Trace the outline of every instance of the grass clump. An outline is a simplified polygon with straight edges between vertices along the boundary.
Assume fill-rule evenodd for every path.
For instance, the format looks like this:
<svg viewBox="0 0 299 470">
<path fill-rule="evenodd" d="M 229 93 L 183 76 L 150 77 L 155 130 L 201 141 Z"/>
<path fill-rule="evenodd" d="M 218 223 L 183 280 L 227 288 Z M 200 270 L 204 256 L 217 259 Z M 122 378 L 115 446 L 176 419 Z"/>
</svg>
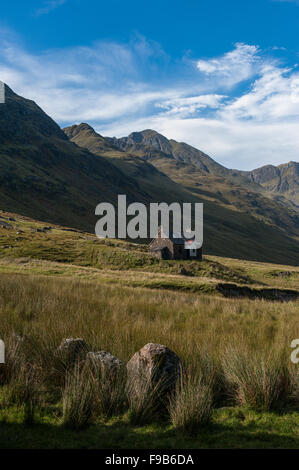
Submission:
<svg viewBox="0 0 299 470">
<path fill-rule="evenodd" d="M 157 420 L 158 417 L 165 417 L 166 406 L 165 397 L 165 385 L 162 378 L 155 383 L 150 376 L 137 384 L 139 385 L 136 387 L 133 381 L 127 384 L 127 393 L 129 408 L 128 416 L 131 424 L 141 426 Z"/>
<path fill-rule="evenodd" d="M 126 371 L 124 367 L 109 368 L 102 365 L 95 360 L 89 359 L 88 363 L 94 380 L 96 399 L 96 408 L 99 415 L 105 420 L 107 420 L 113 416 L 121 415 L 128 407 L 128 404 L 126 392 Z"/>
<path fill-rule="evenodd" d="M 227 381 L 229 394 L 238 405 L 250 407 L 257 411 L 278 411 L 288 404 L 292 393 L 292 382 L 290 372 L 283 354 L 280 355 L 272 352 L 267 353 L 260 351 L 250 353 L 245 349 L 238 349 L 234 348 L 229 350 L 224 354 L 223 361 L 223 369 Z"/>
<path fill-rule="evenodd" d="M 37 365 L 28 363 L 22 361 L 15 370 L 13 376 L 10 381 L 8 389 L 7 399 L 9 403 L 13 403 L 23 410 L 23 421 L 25 425 L 31 425 L 35 423 L 36 419 L 36 415 L 39 410 L 41 399 L 41 372 Z"/>
<path fill-rule="evenodd" d="M 62 391 L 62 407 L 63 409 L 62 422 L 65 427 L 70 429 L 77 430 L 84 429 L 93 422 L 95 415 L 95 388 L 93 379 L 88 368 L 83 366 L 83 368 L 78 362 L 73 370 L 67 372 L 65 382 L 65 386 Z"/>
<path fill-rule="evenodd" d="M 197 433 L 200 428 L 208 424 L 211 420 L 213 408 L 213 388 L 206 383 L 201 375 L 195 376 L 188 374 L 182 381 L 178 382 L 176 392 L 170 399 L 169 408 L 169 413 L 171 422 L 174 428 L 189 435 L 193 435 Z"/>
</svg>

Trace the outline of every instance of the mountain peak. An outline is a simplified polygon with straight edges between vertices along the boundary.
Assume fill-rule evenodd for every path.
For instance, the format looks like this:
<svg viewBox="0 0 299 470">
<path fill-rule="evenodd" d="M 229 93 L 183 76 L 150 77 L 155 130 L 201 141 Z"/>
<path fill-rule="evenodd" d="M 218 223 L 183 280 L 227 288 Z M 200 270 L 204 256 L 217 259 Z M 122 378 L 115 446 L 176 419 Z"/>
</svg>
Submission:
<svg viewBox="0 0 299 470">
<path fill-rule="evenodd" d="M 86 123 L 82 123 L 78 125 L 75 125 L 77 124 L 67 127 L 66 126 L 63 130 L 64 132 L 68 137 L 70 139 L 82 133 L 96 134 L 95 130 L 88 124 Z"/>
<path fill-rule="evenodd" d="M 130 134 L 127 138 L 127 144 L 132 146 L 139 145 L 150 147 L 154 149 L 162 152 L 169 155 L 171 154 L 171 146 L 168 139 L 164 136 L 156 131 L 151 129 L 146 129 L 139 132 L 134 132 Z"/>
<path fill-rule="evenodd" d="M 13 139 L 15 143 L 22 143 L 28 140 L 28 134 L 38 139 L 53 137 L 57 137 L 65 140 L 66 138 L 64 134 L 58 125 L 33 101 L 22 97 L 15 93 L 9 86 L 5 84 L 5 102 L 1 106 L 0 123 L 0 128 L 1 142 L 3 143 L 7 140 Z"/>
<path fill-rule="evenodd" d="M 74 125 L 64 128 L 63 131 L 70 141 L 71 140 L 78 145 L 82 147 L 88 148 L 90 151 L 95 152 L 101 151 L 118 150 L 111 143 L 108 139 L 106 139 L 101 135 L 96 132 L 93 127 L 86 123 L 82 123 L 78 125 Z"/>
</svg>

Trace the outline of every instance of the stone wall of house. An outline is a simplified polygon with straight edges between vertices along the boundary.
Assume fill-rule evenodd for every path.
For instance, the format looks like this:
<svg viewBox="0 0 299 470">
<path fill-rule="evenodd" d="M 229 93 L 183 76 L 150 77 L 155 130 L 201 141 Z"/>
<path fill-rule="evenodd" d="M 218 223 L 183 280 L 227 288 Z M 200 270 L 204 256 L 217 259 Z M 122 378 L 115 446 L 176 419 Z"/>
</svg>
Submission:
<svg viewBox="0 0 299 470">
<path fill-rule="evenodd" d="M 191 257 L 190 256 L 189 250 L 186 250 L 184 244 L 175 244 L 171 239 L 167 238 L 161 238 L 160 232 L 157 237 L 151 242 L 150 247 L 150 251 L 153 255 L 164 259 L 168 259 L 187 260 L 187 259 L 200 260 L 202 259 L 202 248 L 198 249 L 196 255 Z M 164 258 L 161 251 L 157 251 L 157 248 L 161 250 L 166 247 L 169 251 L 169 256 Z"/>
<path fill-rule="evenodd" d="M 156 248 L 161 248 L 167 247 L 169 250 L 172 256 L 174 255 L 174 247 L 173 243 L 170 239 L 166 238 L 167 239 L 163 238 L 160 237 L 153 240 L 150 245 L 150 251 Z"/>
</svg>

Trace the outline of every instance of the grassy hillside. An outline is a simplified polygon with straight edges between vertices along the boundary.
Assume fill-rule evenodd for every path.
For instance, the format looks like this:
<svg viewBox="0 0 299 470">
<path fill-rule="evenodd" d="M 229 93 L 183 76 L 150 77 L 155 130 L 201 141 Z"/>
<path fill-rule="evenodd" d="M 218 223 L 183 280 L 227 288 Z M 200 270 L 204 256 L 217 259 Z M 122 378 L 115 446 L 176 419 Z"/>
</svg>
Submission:
<svg viewBox="0 0 299 470">
<path fill-rule="evenodd" d="M 256 191 L 256 185 L 243 176 L 233 178 L 230 172 L 201 152 L 189 146 L 171 141 L 153 131 L 145 131 L 141 133 L 134 133 L 135 138 L 133 146 L 131 140 L 115 139 L 106 140 L 85 124 L 64 129 L 70 139 L 78 145 L 99 156 L 104 157 L 129 177 L 134 177 L 138 184 L 148 192 L 157 195 L 157 200 L 204 202 L 204 248 L 206 253 L 230 257 L 297 265 L 299 264 L 299 217 L 296 212 Z M 119 147 L 121 151 L 114 150 L 116 143 Z M 155 172 L 154 167 L 160 172 Z"/>
<path fill-rule="evenodd" d="M 6 86 L 6 103 L 1 106 L 0 123 L 0 208 L 19 213 L 38 219 L 93 232 L 96 221 L 94 214 L 96 205 L 100 202 L 116 202 L 118 194 L 126 194 L 128 202 L 137 201 L 146 203 L 155 202 L 204 202 L 204 249 L 207 254 L 285 264 L 299 265 L 299 218 L 297 213 L 253 190 L 256 184 L 243 177 L 251 189 L 241 185 L 239 180 L 233 180 L 226 170 L 207 156 L 187 145 L 168 141 L 152 131 L 147 138 L 147 148 L 151 148 L 151 154 L 141 156 L 119 150 L 109 141 L 98 135 L 88 125 L 74 126 L 65 131 L 73 142 L 68 139 L 66 135 L 36 104 L 17 95 Z"/>
<path fill-rule="evenodd" d="M 114 240 L 99 240 L 88 233 L 51 224 L 45 224 L 16 214 L 0 212 L 0 336 L 6 343 L 7 369 L 0 368 L 0 418 L 1 448 L 217 448 L 299 448 L 298 367 L 290 362 L 290 341 L 298 336 L 299 300 L 284 302 L 246 297 L 228 298 L 216 287 L 221 284 L 231 284 L 257 291 L 267 289 L 299 291 L 299 268 L 208 256 L 201 262 L 158 261 L 149 255 L 146 246 Z M 203 388 L 211 393 L 212 401 L 208 423 L 199 425 L 189 430 L 178 426 L 178 414 L 169 416 L 152 415 L 147 408 L 138 422 L 132 404 L 119 405 L 121 386 L 117 381 L 118 393 L 106 390 L 105 401 L 96 403 L 90 423 L 79 431 L 67 424 L 65 406 L 68 380 L 77 380 L 75 372 L 67 372 L 56 351 L 62 339 L 69 337 L 83 337 L 91 350 L 107 350 L 126 363 L 136 351 L 149 342 L 165 344 L 176 352 L 183 360 L 189 377 L 193 380 L 200 374 Z M 238 374 L 238 363 L 249 377 L 242 386 L 248 395 L 234 393 L 233 370 Z M 85 380 L 80 386 L 80 396 L 84 398 L 89 382 Z M 192 415 L 187 395 L 181 404 Z M 107 408 L 114 395 L 113 412 L 107 413 Z M 266 389 L 259 381 L 260 373 L 264 374 Z M 282 401 L 267 401 L 278 394 Z M 261 395 L 252 395 L 251 390 L 258 390 Z M 85 406 L 93 404 L 91 396 Z"/>
<path fill-rule="evenodd" d="M 113 202 L 117 201 L 117 194 L 123 193 L 127 194 L 129 200 L 147 201 L 149 196 L 130 179 L 105 159 L 97 157 L 70 142 L 55 122 L 49 117 L 33 102 L 18 96 L 6 86 L 6 103 L 1 105 L 0 114 L 0 205 L 2 209 L 13 211 L 42 220 L 54 222 L 93 231 L 95 223 L 94 211 L 97 204 L 102 201 Z"/>
<path fill-rule="evenodd" d="M 299 267 L 288 266 L 236 260 L 205 255 L 202 262 L 190 261 L 160 260 L 150 255 L 147 245 L 137 244 L 119 240 L 98 239 L 95 235 L 77 230 L 50 224 L 45 224 L 19 215 L 0 211 L 0 271 L 39 274 L 53 274 L 86 278 L 107 283 L 114 283 L 130 286 L 169 289 L 194 292 L 215 293 L 220 296 L 224 294 L 216 288 L 221 283 L 231 283 L 257 290 L 278 288 L 299 291 Z"/>
</svg>

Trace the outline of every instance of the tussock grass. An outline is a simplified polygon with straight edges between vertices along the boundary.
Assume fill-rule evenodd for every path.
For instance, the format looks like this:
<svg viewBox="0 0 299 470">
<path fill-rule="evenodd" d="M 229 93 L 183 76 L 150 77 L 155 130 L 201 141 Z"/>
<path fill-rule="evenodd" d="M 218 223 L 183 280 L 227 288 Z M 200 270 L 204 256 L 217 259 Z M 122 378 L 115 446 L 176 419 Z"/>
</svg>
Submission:
<svg viewBox="0 0 299 470">
<path fill-rule="evenodd" d="M 130 424 L 141 426 L 156 420 L 160 416 L 165 415 L 166 405 L 161 398 L 161 391 L 164 387 L 163 380 L 158 381 L 153 385 L 148 378 L 140 384 L 137 390 L 132 382 L 127 388 L 127 393 L 129 408 L 129 413 L 128 413 Z"/>
<path fill-rule="evenodd" d="M 10 379 L 7 397 L 8 403 L 13 403 L 23 410 L 23 418 L 24 424 L 29 425 L 34 424 L 36 416 L 41 400 L 41 372 L 37 365 L 28 363 L 21 359 L 15 366 L 13 374 Z"/>
<path fill-rule="evenodd" d="M 208 424 L 211 420 L 213 408 L 213 391 L 212 384 L 208 385 L 201 374 L 195 376 L 188 374 L 187 377 L 178 384 L 176 392 L 173 397 L 171 397 L 169 405 L 169 411 L 171 422 L 175 429 L 179 430 L 191 435 L 196 434 L 200 429 L 202 427 Z"/>
<path fill-rule="evenodd" d="M 77 363 L 73 370 L 67 372 L 64 389 L 62 391 L 62 403 L 63 411 L 62 422 L 65 427 L 75 430 L 80 430 L 92 423 L 94 417 L 95 407 L 95 388 L 90 371 L 87 367 L 80 367 L 80 363 Z"/>
<path fill-rule="evenodd" d="M 293 389 L 291 374 L 285 355 L 274 350 L 262 353 L 239 348 L 234 348 L 225 352 L 223 359 L 223 368 L 225 376 L 227 380 L 229 392 L 237 404 L 241 405 L 246 405 L 258 411 L 263 411 L 280 410 L 287 405 L 290 399 Z"/>
<path fill-rule="evenodd" d="M 140 425 L 155 419 L 158 391 L 145 388 L 145 392 L 133 397 L 125 386 L 125 375 L 108 377 L 84 364 L 68 367 L 57 350 L 63 338 L 79 337 L 84 338 L 92 351 L 107 350 L 125 362 L 149 341 L 164 344 L 177 353 L 186 366 L 188 372 L 186 381 L 172 400 L 169 408 L 170 420 L 175 428 L 194 433 L 209 419 L 212 408 L 226 405 L 228 398 L 239 404 L 262 410 L 277 410 L 292 405 L 298 408 L 298 372 L 290 361 L 290 344 L 292 339 L 299 337 L 299 302 L 281 303 L 260 300 L 226 299 L 188 293 L 169 292 L 100 284 L 96 282 L 74 279 L 0 274 L 0 338 L 5 341 L 7 362 L 0 372 L 0 380 L 23 406 L 27 403 L 25 422 L 34 421 L 39 405 L 36 391 L 42 391 L 48 403 L 54 403 L 61 408 L 63 424 L 72 429 L 80 429 L 100 418 L 105 420 L 115 415 L 127 412 L 131 423 Z"/>
<path fill-rule="evenodd" d="M 89 360 L 87 363 L 94 381 L 96 401 L 96 407 L 98 415 L 107 420 L 113 416 L 119 415 L 128 409 L 128 400 L 126 392 L 126 371 L 125 367 L 122 367 L 114 369 L 110 369 L 100 366 L 97 361 Z"/>
</svg>

